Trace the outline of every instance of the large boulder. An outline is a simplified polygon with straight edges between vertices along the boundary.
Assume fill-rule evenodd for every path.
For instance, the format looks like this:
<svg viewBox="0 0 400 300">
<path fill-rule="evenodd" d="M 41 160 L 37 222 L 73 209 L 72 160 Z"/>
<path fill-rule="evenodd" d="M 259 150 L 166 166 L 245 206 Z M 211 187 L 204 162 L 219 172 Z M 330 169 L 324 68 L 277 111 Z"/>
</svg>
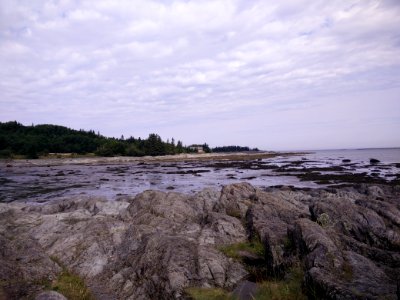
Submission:
<svg viewBox="0 0 400 300">
<path fill-rule="evenodd" d="M 264 246 L 265 250 L 265 257 L 267 272 L 270 276 L 282 277 L 287 269 L 292 263 L 292 258 L 288 250 L 288 239 L 287 232 L 289 227 L 293 225 L 294 221 L 299 218 L 309 216 L 308 206 L 299 201 L 299 193 L 295 193 L 288 190 L 285 193 L 275 192 L 268 193 L 260 191 L 256 192 L 256 202 L 248 208 L 246 215 L 246 222 L 250 238 L 260 239 Z"/>
<path fill-rule="evenodd" d="M 396 287 L 396 282 L 392 280 L 385 274 L 384 270 L 377 265 L 371 260 L 355 252 L 346 250 L 339 237 L 332 228 L 325 229 L 315 222 L 308 219 L 299 219 L 295 224 L 293 231 L 290 233 L 293 239 L 295 245 L 301 257 L 305 258 L 305 277 L 306 285 L 311 296 L 315 298 L 334 299 L 377 299 L 381 297 L 385 299 L 395 299 Z"/>
<path fill-rule="evenodd" d="M 35 297 L 35 300 L 69 300 L 61 294 L 57 292 L 53 291 L 45 291 L 43 292 L 42 292 Z"/>
<path fill-rule="evenodd" d="M 348 199 L 337 197 L 331 197 L 327 199 L 320 199 L 314 202 L 310 207 L 310 211 L 314 220 L 318 220 L 323 214 L 329 217 L 331 224 L 340 232 L 344 234 L 349 235 L 360 242 L 379 247 L 383 247 L 387 249 L 400 250 L 400 235 L 395 231 L 387 227 L 383 218 L 375 211 L 367 207 L 376 207 L 377 203 L 370 202 L 364 206 L 360 206 Z M 392 212 L 385 214 L 393 220 L 396 221 L 396 210 L 392 207 Z"/>
<path fill-rule="evenodd" d="M 151 191 L 147 191 L 134 198 L 128 208 L 130 226 L 126 231 L 122 242 L 115 255 L 116 259 L 98 279 L 103 280 L 111 278 L 113 292 L 125 299 L 148 299 L 152 298 L 175 299 L 183 297 L 185 288 L 191 286 L 216 287 L 231 288 L 248 274 L 243 266 L 237 262 L 224 256 L 221 252 L 216 249 L 217 245 L 240 242 L 246 239 L 245 231 L 240 221 L 233 217 L 212 211 L 214 201 L 218 199 L 214 193 L 206 191 L 193 196 L 189 196 L 177 193 L 167 193 Z M 210 195 L 210 199 L 206 199 L 205 195 Z"/>
</svg>

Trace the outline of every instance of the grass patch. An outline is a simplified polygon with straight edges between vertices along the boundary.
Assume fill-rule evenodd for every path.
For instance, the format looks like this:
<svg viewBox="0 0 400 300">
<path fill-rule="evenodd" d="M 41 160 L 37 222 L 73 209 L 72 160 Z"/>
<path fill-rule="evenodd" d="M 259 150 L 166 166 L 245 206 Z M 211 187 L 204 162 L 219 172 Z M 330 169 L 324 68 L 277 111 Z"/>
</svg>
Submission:
<svg viewBox="0 0 400 300">
<path fill-rule="evenodd" d="M 65 158 L 82 158 L 95 157 L 97 156 L 93 153 L 80 154 L 74 153 L 48 153 L 50 154 L 42 155 L 41 154 L 40 158 L 56 158 L 60 159 Z"/>
<path fill-rule="evenodd" d="M 241 258 L 240 252 L 242 251 L 251 253 L 261 257 L 264 257 L 264 249 L 263 245 L 260 240 L 256 239 L 253 240 L 249 242 L 243 242 L 219 247 L 219 250 L 227 256 L 236 259 L 240 260 Z"/>
<path fill-rule="evenodd" d="M 282 281 L 265 281 L 259 284 L 259 289 L 254 298 L 256 300 L 303 300 L 307 299 L 306 295 L 304 294 L 302 289 L 303 273 L 302 269 L 300 267 L 296 267 L 291 270 L 287 279 Z"/>
<path fill-rule="evenodd" d="M 184 291 L 189 295 L 191 299 L 196 300 L 229 300 L 233 299 L 228 292 L 222 289 L 218 288 L 201 288 L 191 287 L 193 288 L 188 288 Z"/>
<path fill-rule="evenodd" d="M 316 222 L 322 227 L 324 228 L 328 227 L 331 223 L 330 216 L 326 213 L 321 213 L 323 214 L 319 215 Z"/>
<path fill-rule="evenodd" d="M 219 247 L 218 249 L 225 255 L 234 259 L 238 261 L 244 265 L 249 275 L 248 279 L 252 281 L 259 282 L 265 279 L 267 274 L 266 268 L 265 255 L 265 250 L 263 245 L 259 239 L 256 238 L 249 242 L 243 242 Z"/>
<path fill-rule="evenodd" d="M 305 300 L 309 298 L 303 293 L 302 285 L 304 274 L 300 266 L 296 266 L 291 269 L 285 280 L 277 281 L 279 280 L 269 280 L 258 283 L 258 288 L 256 293 L 252 298 L 252 300 Z M 190 299 L 197 300 L 237 300 L 231 293 L 219 288 L 197 288 L 193 287 L 185 290 Z"/>
<path fill-rule="evenodd" d="M 67 299 L 76 300 L 94 300 L 94 298 L 89 290 L 86 286 L 83 279 L 76 274 L 70 271 L 60 262 L 58 258 L 52 256 L 51 259 L 59 265 L 61 266 L 62 270 L 55 281 L 50 285 L 49 289 L 56 291 L 64 295 Z"/>
<path fill-rule="evenodd" d="M 60 293 L 64 295 L 67 299 L 86 300 L 92 300 L 94 299 L 90 292 L 86 286 L 82 278 L 75 274 L 64 269 L 60 274 L 57 279 L 52 285 L 51 289 Z"/>
<path fill-rule="evenodd" d="M 223 254 L 236 260 L 243 264 L 249 274 L 249 280 L 259 282 L 265 279 L 267 275 L 267 272 L 265 258 L 265 251 L 264 246 L 261 242 L 259 238 L 255 238 L 248 242 L 242 242 L 220 247 L 218 248 Z"/>
</svg>

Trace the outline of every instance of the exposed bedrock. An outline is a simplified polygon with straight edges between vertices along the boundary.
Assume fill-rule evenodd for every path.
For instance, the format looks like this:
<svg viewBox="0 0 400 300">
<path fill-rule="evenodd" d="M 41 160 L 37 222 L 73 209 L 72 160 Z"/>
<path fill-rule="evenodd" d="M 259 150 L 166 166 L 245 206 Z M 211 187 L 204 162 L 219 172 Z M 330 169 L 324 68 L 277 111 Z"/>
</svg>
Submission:
<svg viewBox="0 0 400 300">
<path fill-rule="evenodd" d="M 221 191 L 206 189 L 194 195 L 186 195 L 172 192 L 146 191 L 134 197 L 118 201 L 109 201 L 97 198 L 80 197 L 42 204 L 18 203 L 0 204 L 0 298 L 15 299 L 63 296 L 45 291 L 51 281 L 65 268 L 83 277 L 96 299 L 185 299 L 187 287 L 217 287 L 231 291 L 245 282 L 254 281 L 248 264 L 256 265 L 263 275 L 256 279 L 284 278 L 292 265 L 300 265 L 304 272 L 304 291 L 310 298 L 339 299 L 395 299 L 400 272 L 400 188 L 395 187 L 363 185 L 338 189 L 296 190 L 287 187 L 258 189 L 246 183 L 224 186 Z M 227 257 L 221 249 L 229 245 L 254 242 L 262 243 L 262 257 L 243 251 L 239 253 L 241 259 Z"/>
</svg>

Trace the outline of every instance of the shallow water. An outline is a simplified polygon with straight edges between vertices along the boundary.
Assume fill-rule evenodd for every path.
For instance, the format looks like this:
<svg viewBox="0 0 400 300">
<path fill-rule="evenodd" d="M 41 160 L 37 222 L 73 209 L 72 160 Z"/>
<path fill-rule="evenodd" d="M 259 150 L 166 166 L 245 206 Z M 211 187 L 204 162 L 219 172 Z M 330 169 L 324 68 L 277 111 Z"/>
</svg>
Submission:
<svg viewBox="0 0 400 300">
<path fill-rule="evenodd" d="M 332 150 L 325 150 L 315 151 L 307 156 L 307 158 L 321 161 L 329 159 L 334 160 L 350 159 L 350 160 L 361 163 L 368 163 L 371 158 L 377 159 L 386 164 L 393 163 L 400 163 L 400 148 L 385 148 L 381 149 L 377 148 L 378 149 L 354 149 Z"/>
<path fill-rule="evenodd" d="M 46 166 L 41 166 L 26 164 L 17 164 L 7 168 L 5 164 L 0 165 L 0 202 L 19 201 L 29 201 L 42 202 L 70 196 L 85 195 L 105 197 L 110 200 L 127 195 L 131 196 L 146 190 L 151 189 L 191 193 L 201 190 L 206 187 L 219 188 L 223 185 L 245 181 L 261 188 L 278 185 L 288 185 L 305 188 L 314 188 L 322 186 L 312 181 L 302 181 L 296 176 L 305 169 L 317 168 L 320 173 L 338 174 L 345 173 L 366 173 L 389 180 L 396 179 L 400 171 L 399 166 L 394 163 L 400 163 L 400 149 L 374 149 L 373 151 L 361 150 L 351 150 L 319 151 L 299 156 L 279 156 L 272 158 L 260 160 L 237 162 L 198 161 L 194 162 L 132 162 L 101 164 L 78 164 Z M 371 157 L 381 160 L 380 164 L 372 165 L 368 162 Z M 331 170 L 334 167 L 341 167 L 340 171 Z M 351 159 L 351 162 L 344 163 L 342 159 Z M 279 166 L 283 167 L 283 171 L 276 171 Z"/>
<path fill-rule="evenodd" d="M 311 182 L 301 182 L 295 177 L 290 176 L 286 178 L 281 176 L 276 176 L 267 170 L 237 170 L 232 168 L 220 169 L 202 166 L 203 162 L 195 163 L 181 163 L 161 163 L 151 164 L 128 163 L 109 165 L 89 165 L 45 166 L 22 166 L 0 169 L 0 178 L 2 185 L 0 193 L 0 201 L 5 202 L 18 200 L 37 201 L 45 201 L 57 197 L 75 195 L 89 195 L 102 196 L 111 199 L 124 195 L 134 195 L 148 189 L 154 189 L 166 191 L 171 190 L 187 193 L 195 192 L 207 187 L 220 187 L 227 184 L 246 181 L 257 186 L 268 186 L 282 184 L 282 182 L 293 185 L 307 187 L 312 187 L 317 185 Z"/>
<path fill-rule="evenodd" d="M 376 173 L 380 174 L 377 176 L 390 180 L 395 179 L 399 172 L 399 167 L 395 165 L 400 163 L 400 148 L 385 148 L 381 149 L 361 149 L 327 150 L 314 151 L 301 157 L 307 161 L 300 167 L 311 168 L 317 167 L 324 168 L 329 168 L 339 166 L 352 173 L 365 173 L 369 174 Z M 280 160 L 280 166 L 286 166 L 290 162 L 298 160 L 300 158 L 291 156 Z M 371 164 L 369 160 L 372 159 L 378 159 L 380 162 L 376 164 Z M 345 162 L 342 160 L 350 160 L 349 162 Z"/>
</svg>

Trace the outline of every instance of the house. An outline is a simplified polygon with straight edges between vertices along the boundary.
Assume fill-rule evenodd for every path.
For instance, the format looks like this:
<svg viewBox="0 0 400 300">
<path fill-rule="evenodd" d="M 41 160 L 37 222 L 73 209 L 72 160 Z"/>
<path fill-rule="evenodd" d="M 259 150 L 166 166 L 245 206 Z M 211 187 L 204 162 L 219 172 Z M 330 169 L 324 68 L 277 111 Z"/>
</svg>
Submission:
<svg viewBox="0 0 400 300">
<path fill-rule="evenodd" d="M 199 153 L 205 153 L 203 146 L 204 145 L 194 145 L 196 144 L 189 146 L 189 149 L 192 151 Z"/>
</svg>

